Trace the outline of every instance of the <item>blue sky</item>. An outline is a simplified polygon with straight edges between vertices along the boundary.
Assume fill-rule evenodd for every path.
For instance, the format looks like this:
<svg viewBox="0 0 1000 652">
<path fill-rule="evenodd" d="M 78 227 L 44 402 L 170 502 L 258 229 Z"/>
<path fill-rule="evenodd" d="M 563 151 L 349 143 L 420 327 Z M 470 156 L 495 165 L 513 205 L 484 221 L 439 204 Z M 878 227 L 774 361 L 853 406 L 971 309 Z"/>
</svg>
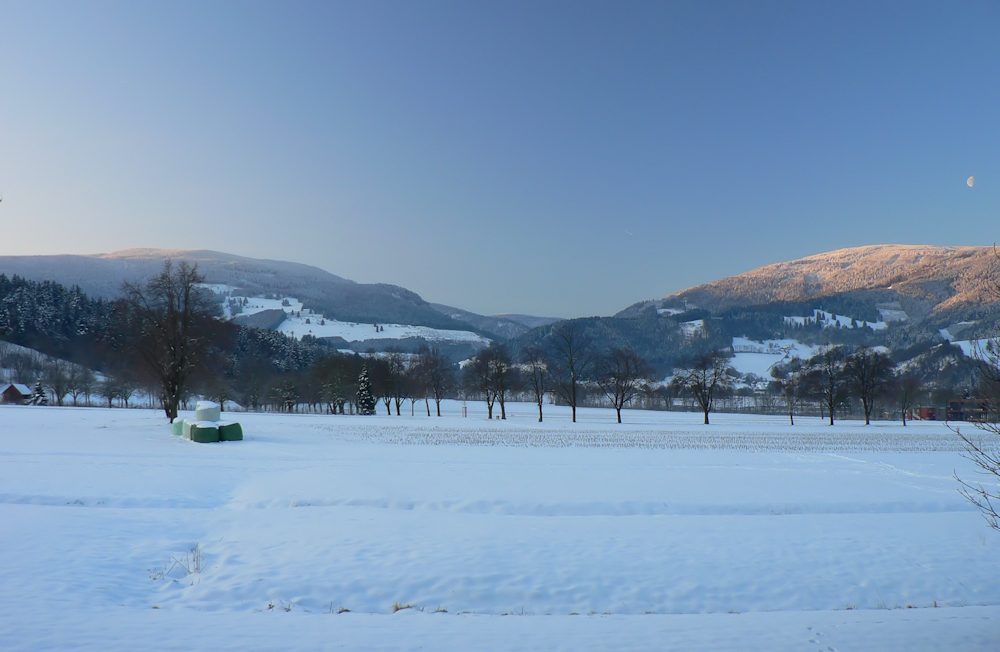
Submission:
<svg viewBox="0 0 1000 652">
<path fill-rule="evenodd" d="M 991 245 L 1000 235 L 1000 11 L 999 3 L 663 2 L 46 3 L 0 2 L 0 254 L 94 253 L 132 247 L 202 248 L 308 263 L 357 281 L 398 283 L 432 300 L 483 313 L 520 312 L 566 317 L 613 313 L 631 304 L 763 265 L 843 247 L 880 243 Z"/>
</svg>

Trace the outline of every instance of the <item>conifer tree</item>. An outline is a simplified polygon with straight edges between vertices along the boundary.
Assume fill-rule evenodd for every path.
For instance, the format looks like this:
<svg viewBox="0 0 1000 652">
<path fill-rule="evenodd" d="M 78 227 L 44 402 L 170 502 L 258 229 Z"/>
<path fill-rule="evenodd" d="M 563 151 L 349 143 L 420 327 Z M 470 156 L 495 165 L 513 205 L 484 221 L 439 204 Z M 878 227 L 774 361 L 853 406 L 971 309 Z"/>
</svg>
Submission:
<svg viewBox="0 0 1000 652">
<path fill-rule="evenodd" d="M 41 381 L 41 379 L 35 383 L 31 396 L 28 401 L 30 405 L 47 405 L 48 401 L 46 393 Z"/>
<path fill-rule="evenodd" d="M 358 408 L 358 413 L 362 415 L 375 415 L 375 410 L 376 402 L 371 390 L 371 384 L 367 368 L 363 366 L 359 378 L 359 385 L 356 397 L 356 404 Z"/>
</svg>

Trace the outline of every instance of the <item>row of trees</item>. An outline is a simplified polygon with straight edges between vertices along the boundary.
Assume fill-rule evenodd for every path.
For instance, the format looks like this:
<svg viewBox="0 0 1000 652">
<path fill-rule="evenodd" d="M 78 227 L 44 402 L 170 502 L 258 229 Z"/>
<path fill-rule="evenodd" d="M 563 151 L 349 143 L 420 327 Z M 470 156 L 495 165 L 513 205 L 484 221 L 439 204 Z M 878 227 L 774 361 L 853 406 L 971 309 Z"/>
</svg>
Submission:
<svg viewBox="0 0 1000 652">
<path fill-rule="evenodd" d="M 919 378 L 898 368 L 887 353 L 871 347 L 829 346 L 808 360 L 793 358 L 789 363 L 773 367 L 771 384 L 767 389 L 777 395 L 785 405 L 792 426 L 796 410 L 806 401 L 818 402 L 822 414 L 828 415 L 830 425 L 834 425 L 836 412 L 844 409 L 852 399 L 860 402 L 867 426 L 879 401 L 892 399 L 899 408 L 905 426 L 907 413 L 923 395 L 923 387 Z M 674 376 L 673 382 L 679 390 L 694 398 L 704 414 L 704 423 L 709 424 L 709 415 L 719 397 L 731 390 L 735 374 L 725 353 L 706 352 L 694 357 L 687 366 Z"/>
<path fill-rule="evenodd" d="M 493 419 L 494 404 L 499 406 L 501 420 L 506 418 L 505 402 L 513 395 L 527 393 L 538 407 L 539 423 L 543 420 L 543 408 L 546 396 L 552 394 L 571 408 L 572 420 L 576 421 L 577 407 L 581 405 L 585 388 L 596 388 L 607 397 L 616 411 L 618 422 L 622 423 L 621 410 L 632 402 L 646 384 L 652 380 L 653 371 L 643 358 L 629 348 L 613 347 L 599 352 L 575 322 L 565 322 L 554 328 L 545 346 L 527 346 L 516 357 L 506 343 L 494 342 L 471 360 L 463 372 L 466 390 L 482 398 L 487 404 L 488 418 Z"/>
<path fill-rule="evenodd" d="M 5 381 L 17 383 L 45 391 L 47 405 L 49 396 L 55 404 L 61 406 L 71 401 L 74 406 L 82 404 L 89 405 L 93 397 L 97 397 L 111 405 L 117 400 L 126 407 L 134 395 L 141 391 L 148 392 L 156 387 L 141 375 L 141 370 L 130 367 L 107 367 L 104 374 L 97 374 L 89 367 L 44 355 L 28 350 L 19 350 L 5 342 L 0 342 L 0 367 L 7 370 Z"/>
<path fill-rule="evenodd" d="M 221 401 L 232 397 L 251 409 L 295 410 L 301 404 L 305 409 L 333 414 L 348 411 L 368 412 L 364 405 L 370 395 L 374 404 L 383 406 L 387 415 L 400 415 L 407 400 L 412 414 L 421 400 L 428 416 L 441 413 L 441 401 L 447 397 L 476 398 L 486 402 L 489 419 L 498 409 L 500 419 L 507 419 L 506 404 L 509 400 L 529 398 L 538 406 L 540 422 L 544 416 L 544 403 L 551 396 L 571 407 L 574 421 L 577 409 L 595 390 L 606 396 L 621 420 L 621 410 L 632 402 L 640 392 L 648 391 L 653 371 L 639 355 L 628 349 L 615 347 L 600 353 L 572 322 L 556 328 L 546 346 L 530 346 L 516 352 L 505 342 L 494 342 L 459 368 L 437 348 L 425 347 L 411 355 L 394 348 L 380 354 L 348 355 L 332 352 L 316 357 L 306 368 L 277 375 L 256 359 L 238 365 L 231 381 L 220 379 L 214 383 L 193 385 L 203 394 Z"/>
<path fill-rule="evenodd" d="M 788 408 L 790 421 L 794 424 L 794 411 L 798 404 L 811 398 L 817 399 L 829 417 L 830 425 L 834 425 L 835 414 L 852 398 L 861 403 L 866 425 L 869 424 L 878 401 L 892 398 L 898 406 L 905 426 L 907 411 L 913 407 L 922 393 L 922 384 L 917 377 L 897 368 L 890 356 L 884 352 L 868 346 L 860 346 L 853 349 L 842 346 L 826 348 L 808 361 L 794 360 L 773 370 L 775 384 Z"/>
</svg>

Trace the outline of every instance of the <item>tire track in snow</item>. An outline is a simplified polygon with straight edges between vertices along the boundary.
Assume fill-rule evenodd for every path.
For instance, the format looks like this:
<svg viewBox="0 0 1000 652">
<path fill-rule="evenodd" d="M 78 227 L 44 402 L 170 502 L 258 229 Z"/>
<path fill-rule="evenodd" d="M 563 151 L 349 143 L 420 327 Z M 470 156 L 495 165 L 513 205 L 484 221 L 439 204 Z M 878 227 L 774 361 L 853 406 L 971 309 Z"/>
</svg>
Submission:
<svg viewBox="0 0 1000 652">
<path fill-rule="evenodd" d="M 784 516 L 807 515 L 901 514 L 948 513 L 975 511 L 974 505 L 957 501 L 904 501 L 871 503 L 841 502 L 715 504 L 632 501 L 620 502 L 599 502 L 521 503 L 499 500 L 453 501 L 443 500 L 409 500 L 385 498 L 347 498 L 343 499 L 281 499 L 233 504 L 230 506 L 250 509 L 317 508 L 333 508 L 342 507 L 489 515 L 557 517 L 580 517 L 603 516 L 623 517 L 638 516 Z"/>
</svg>

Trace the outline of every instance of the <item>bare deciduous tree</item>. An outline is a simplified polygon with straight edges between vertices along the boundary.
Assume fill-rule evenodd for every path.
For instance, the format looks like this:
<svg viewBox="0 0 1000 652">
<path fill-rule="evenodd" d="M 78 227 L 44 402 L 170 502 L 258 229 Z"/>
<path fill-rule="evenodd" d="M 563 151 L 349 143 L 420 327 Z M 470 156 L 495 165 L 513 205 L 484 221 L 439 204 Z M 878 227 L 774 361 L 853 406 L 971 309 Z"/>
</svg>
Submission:
<svg viewBox="0 0 1000 652">
<path fill-rule="evenodd" d="M 497 399 L 495 380 L 494 376 L 496 367 L 494 363 L 495 350 L 492 346 L 480 351 L 465 368 L 466 387 L 473 393 L 483 398 L 487 404 L 488 414 L 488 419 L 492 420 L 494 405 Z"/>
<path fill-rule="evenodd" d="M 118 398 L 122 401 L 123 407 L 128 408 L 131 399 L 139 389 L 141 384 L 136 375 L 129 370 L 116 376 L 116 382 L 118 393 Z"/>
<path fill-rule="evenodd" d="M 437 417 L 441 416 L 441 402 L 446 394 L 452 390 L 454 383 L 454 376 L 453 367 L 438 348 L 423 348 L 418 355 L 418 366 L 426 384 L 435 401 Z"/>
<path fill-rule="evenodd" d="M 870 426 L 870 419 L 876 399 L 885 393 L 893 377 L 894 365 L 888 355 L 869 346 L 861 346 L 845 359 L 844 371 L 850 387 L 856 396 L 861 399 L 865 416 L 865 424 Z"/>
<path fill-rule="evenodd" d="M 501 420 L 506 420 L 505 404 L 510 393 L 516 391 L 520 386 L 520 376 L 518 372 L 518 368 L 514 365 L 513 360 L 509 347 L 503 342 L 493 342 L 489 348 L 494 350 L 489 358 L 492 369 L 491 377 L 497 402 L 500 406 Z"/>
<path fill-rule="evenodd" d="M 846 356 L 843 347 L 827 346 L 809 360 L 810 373 L 809 377 L 812 390 L 818 396 L 829 412 L 830 425 L 834 426 L 834 419 L 835 409 L 841 406 L 848 396 L 846 377 L 844 373 L 844 361 Z"/>
<path fill-rule="evenodd" d="M 526 382 L 538 407 L 539 415 L 538 421 L 543 422 L 543 405 L 545 396 L 548 392 L 547 385 L 547 365 L 542 350 L 536 346 L 529 346 L 522 350 L 521 358 L 524 369 Z"/>
<path fill-rule="evenodd" d="M 209 348 L 213 331 L 212 316 L 217 309 L 208 293 L 198 286 L 205 280 L 195 267 L 183 262 L 175 267 L 167 259 L 161 273 L 151 279 L 143 286 L 125 283 L 123 287 L 125 305 L 134 336 L 132 340 L 136 353 L 149 372 L 159 380 L 164 409 L 171 422 L 176 418 L 181 399 L 200 359 Z"/>
<path fill-rule="evenodd" d="M 587 377 L 594 361 L 591 341 L 585 334 L 581 325 L 574 321 L 566 321 L 558 324 L 552 329 L 549 345 L 550 376 L 553 382 L 553 389 L 572 409 L 572 421 L 576 423 L 576 412 L 580 397 L 580 384 Z"/>
<path fill-rule="evenodd" d="M 1000 491 L 997 487 L 997 482 L 1000 478 L 1000 339 L 992 338 L 974 345 L 979 379 L 979 393 L 987 405 L 987 418 L 974 424 L 979 434 L 975 435 L 955 427 L 954 432 L 961 438 L 965 449 L 961 455 L 972 462 L 978 474 L 990 477 L 992 482 L 986 484 L 964 480 L 956 474 L 956 479 L 961 485 L 960 492 L 980 510 L 990 527 L 1000 530 Z M 1000 296 L 1000 278 L 996 279 L 993 290 Z"/>
<path fill-rule="evenodd" d="M 924 388 L 920 379 L 916 375 L 904 373 L 897 376 L 894 383 L 893 390 L 897 405 L 899 408 L 903 425 L 907 426 L 907 412 L 914 407 L 924 394 Z"/>
<path fill-rule="evenodd" d="M 368 367 L 371 383 L 371 391 L 377 402 L 381 400 L 387 411 L 387 415 L 391 417 L 391 407 L 393 395 L 393 381 L 392 370 L 389 362 L 386 358 L 378 356 L 373 353 L 369 353 L 366 365 Z"/>
<path fill-rule="evenodd" d="M 106 400 L 109 408 L 113 407 L 114 398 L 115 399 L 119 397 L 119 390 L 118 385 L 114 377 L 110 375 L 106 375 L 104 379 L 98 383 L 98 394 Z"/>
<path fill-rule="evenodd" d="M 60 360 L 51 360 L 44 368 L 42 373 L 44 386 L 52 395 L 55 399 L 58 406 L 62 406 L 65 396 L 70 393 L 71 389 L 70 370 L 70 364 Z"/>
<path fill-rule="evenodd" d="M 396 347 L 390 347 L 387 351 L 385 357 L 388 367 L 391 397 L 394 403 L 397 416 L 401 416 L 401 405 L 405 400 L 410 392 L 407 383 L 407 368 L 406 361 L 401 350 Z"/>
<path fill-rule="evenodd" d="M 428 396 L 428 386 L 421 365 L 422 360 L 419 353 L 410 357 L 406 366 L 406 378 L 405 383 L 407 388 L 407 392 L 411 405 L 411 416 L 415 415 L 415 402 L 421 398 L 424 400 L 427 411 L 427 417 L 431 416 L 430 412 Z"/>
<path fill-rule="evenodd" d="M 807 397 L 809 390 L 809 370 L 799 358 L 794 358 L 786 365 L 773 368 L 771 374 L 774 379 L 774 385 L 777 392 L 788 409 L 788 413 L 790 420 L 790 425 L 794 425 L 794 409 Z"/>
<path fill-rule="evenodd" d="M 81 395 L 88 397 L 93 390 L 95 382 L 95 377 L 93 371 L 86 367 L 75 365 L 70 365 L 69 372 L 69 393 L 73 398 L 73 405 L 77 406 Z"/>
<path fill-rule="evenodd" d="M 704 413 L 704 424 L 709 425 L 709 414 L 713 407 L 717 393 L 731 386 L 729 372 L 731 368 L 727 358 L 719 352 L 704 352 L 694 356 L 686 366 L 675 377 L 675 381 L 685 392 L 694 397 Z"/>
<path fill-rule="evenodd" d="M 612 402 L 616 411 L 618 424 L 622 423 L 621 410 L 638 395 L 652 374 L 651 368 L 639 354 L 628 348 L 614 347 L 598 358 L 595 367 L 595 381 Z"/>
</svg>

